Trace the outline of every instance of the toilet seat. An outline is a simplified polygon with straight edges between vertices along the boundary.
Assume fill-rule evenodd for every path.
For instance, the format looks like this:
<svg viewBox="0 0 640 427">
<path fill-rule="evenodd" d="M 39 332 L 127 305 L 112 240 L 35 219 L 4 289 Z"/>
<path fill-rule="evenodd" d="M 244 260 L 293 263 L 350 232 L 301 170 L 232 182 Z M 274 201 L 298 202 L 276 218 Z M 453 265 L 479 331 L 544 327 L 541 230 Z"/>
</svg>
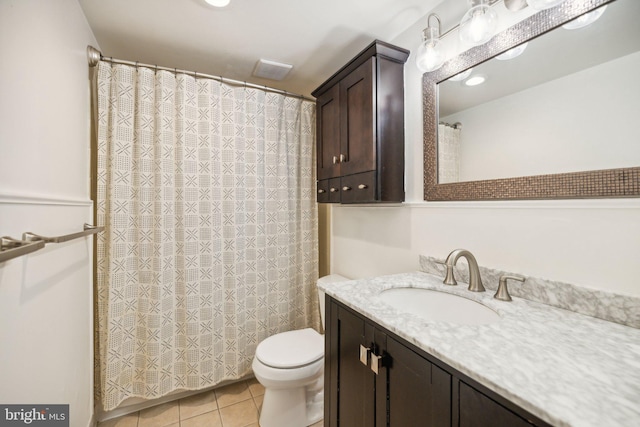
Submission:
<svg viewBox="0 0 640 427">
<path fill-rule="evenodd" d="M 263 364 L 272 368 L 285 369 L 292 369 L 311 364 L 323 358 L 324 354 L 324 337 L 311 328 L 285 332 L 274 335 L 265 339 L 257 346 L 255 356 Z"/>
</svg>

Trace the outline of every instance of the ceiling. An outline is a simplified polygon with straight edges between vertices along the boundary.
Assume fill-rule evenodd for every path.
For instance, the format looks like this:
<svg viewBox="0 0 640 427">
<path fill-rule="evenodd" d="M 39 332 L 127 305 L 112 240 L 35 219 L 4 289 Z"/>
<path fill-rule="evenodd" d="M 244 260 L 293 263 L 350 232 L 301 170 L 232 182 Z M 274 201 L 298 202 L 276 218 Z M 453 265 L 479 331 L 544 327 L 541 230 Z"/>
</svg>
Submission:
<svg viewBox="0 0 640 427">
<path fill-rule="evenodd" d="M 215 75 L 285 90 L 307 96 L 354 56 L 375 39 L 389 42 L 423 17 L 443 0 L 232 0 L 230 5 L 221 9 L 207 5 L 203 0 L 79 0 L 104 56 Z M 292 71 L 282 82 L 252 77 L 255 64 L 261 58 L 293 65 Z M 415 46 L 402 46 L 411 49 Z"/>
</svg>

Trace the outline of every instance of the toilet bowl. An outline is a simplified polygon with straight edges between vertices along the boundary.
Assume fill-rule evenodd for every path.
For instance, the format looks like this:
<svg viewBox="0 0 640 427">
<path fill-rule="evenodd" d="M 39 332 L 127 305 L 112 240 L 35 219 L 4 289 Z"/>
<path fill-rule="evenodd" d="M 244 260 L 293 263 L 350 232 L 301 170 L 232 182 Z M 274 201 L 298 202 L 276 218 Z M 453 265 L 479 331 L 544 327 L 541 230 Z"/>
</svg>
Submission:
<svg viewBox="0 0 640 427">
<path fill-rule="evenodd" d="M 304 427 L 314 424 L 323 418 L 324 352 L 324 336 L 310 328 L 278 333 L 263 340 L 257 347 L 252 366 L 255 377 L 265 388 L 260 418 L 260 427 Z M 318 283 L 328 283 L 350 280 L 338 275 L 329 275 L 319 279 Z M 321 318 L 324 326 L 324 292 L 319 291 Z"/>
</svg>

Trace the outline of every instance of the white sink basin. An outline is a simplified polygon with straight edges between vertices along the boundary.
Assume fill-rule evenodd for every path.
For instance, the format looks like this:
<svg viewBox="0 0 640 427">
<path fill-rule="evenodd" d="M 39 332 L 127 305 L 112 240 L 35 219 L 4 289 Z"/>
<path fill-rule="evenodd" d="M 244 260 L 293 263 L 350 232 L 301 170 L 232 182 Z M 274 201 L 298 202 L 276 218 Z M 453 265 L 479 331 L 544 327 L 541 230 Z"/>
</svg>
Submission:
<svg viewBox="0 0 640 427">
<path fill-rule="evenodd" d="M 381 292 L 378 296 L 380 300 L 402 312 L 408 312 L 430 321 L 438 321 L 466 325 L 482 325 L 496 322 L 500 320 L 500 316 L 493 310 L 481 304 L 466 298 L 452 294 L 421 288 L 393 288 Z"/>
</svg>

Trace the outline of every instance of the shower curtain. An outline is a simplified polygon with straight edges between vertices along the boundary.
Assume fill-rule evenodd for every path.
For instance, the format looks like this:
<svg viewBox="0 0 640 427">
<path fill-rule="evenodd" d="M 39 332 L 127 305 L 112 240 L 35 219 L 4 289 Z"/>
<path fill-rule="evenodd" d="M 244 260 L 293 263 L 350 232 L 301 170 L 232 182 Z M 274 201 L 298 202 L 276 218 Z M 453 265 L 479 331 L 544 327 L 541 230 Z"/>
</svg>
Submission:
<svg viewBox="0 0 640 427">
<path fill-rule="evenodd" d="M 438 183 L 442 184 L 459 182 L 460 168 L 460 139 L 461 127 L 443 123 L 438 124 Z"/>
<path fill-rule="evenodd" d="M 314 172 L 315 105 L 309 101 L 257 89 L 231 86 L 211 79 L 101 61 L 97 73 L 97 222 L 106 227 L 97 243 L 97 394 L 105 410 L 112 410 L 128 397 L 156 398 L 178 390 L 200 389 L 249 375 L 256 345 L 263 339 L 278 332 L 305 327 L 319 327 L 316 284 L 317 274 L 317 217 Z"/>
</svg>

